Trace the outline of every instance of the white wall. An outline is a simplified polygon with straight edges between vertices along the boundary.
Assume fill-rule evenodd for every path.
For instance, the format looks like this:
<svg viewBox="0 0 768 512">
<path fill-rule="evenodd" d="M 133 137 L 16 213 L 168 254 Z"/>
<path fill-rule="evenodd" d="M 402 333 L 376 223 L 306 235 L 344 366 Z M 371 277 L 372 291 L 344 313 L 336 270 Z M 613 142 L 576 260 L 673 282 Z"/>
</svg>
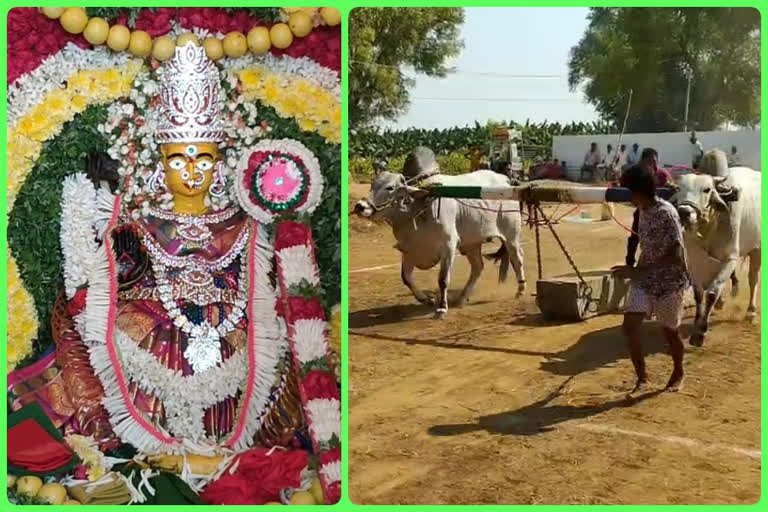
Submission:
<svg viewBox="0 0 768 512">
<path fill-rule="evenodd" d="M 658 151 L 660 165 L 691 165 L 690 133 L 677 132 L 653 133 L 624 134 L 622 141 L 630 151 L 633 143 L 639 143 L 641 152 L 644 147 L 653 147 Z M 743 165 L 760 171 L 760 130 L 753 131 L 725 131 L 695 132 L 705 151 L 717 148 L 730 153 L 731 146 L 735 145 Z M 616 149 L 618 135 L 587 135 L 557 136 L 553 137 L 553 158 L 565 161 L 570 169 L 577 169 L 581 167 L 585 155 L 591 142 L 597 142 L 602 153 L 606 154 L 606 146 L 609 142 Z"/>
</svg>

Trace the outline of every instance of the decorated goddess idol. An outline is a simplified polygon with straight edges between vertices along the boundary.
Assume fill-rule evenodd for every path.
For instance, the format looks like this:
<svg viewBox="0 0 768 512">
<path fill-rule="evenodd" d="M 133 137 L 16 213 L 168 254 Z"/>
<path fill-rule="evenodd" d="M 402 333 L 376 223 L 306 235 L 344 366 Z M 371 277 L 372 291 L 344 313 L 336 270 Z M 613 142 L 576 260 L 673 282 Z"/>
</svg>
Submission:
<svg viewBox="0 0 768 512">
<path fill-rule="evenodd" d="M 338 389 L 329 357 L 328 329 L 320 299 L 320 280 L 311 228 L 305 221 L 320 203 L 324 182 L 318 158 L 298 140 L 266 138 L 267 130 L 256 130 L 252 141 L 240 148 L 234 161 L 227 149 L 227 82 L 218 65 L 209 59 L 203 46 L 188 42 L 154 72 L 157 90 L 139 116 L 119 105 L 112 109 L 114 132 L 126 137 L 124 116 L 136 120 L 156 161 L 144 168 L 122 162 L 136 157 L 122 151 L 90 155 L 86 173 L 71 174 L 63 184 L 61 235 L 65 288 L 53 309 L 53 335 L 63 391 L 74 420 L 66 427 L 103 453 L 128 446 L 135 450 L 136 471 L 147 478 L 163 471 L 179 474 L 189 488 L 215 504 L 239 471 L 250 479 L 266 477 L 255 470 L 269 464 L 294 466 L 299 480 L 287 487 L 305 491 L 316 478 L 324 502 L 338 500 L 340 416 Z M 288 498 L 284 484 L 274 483 L 260 501 Z M 319 462 L 310 464 L 308 453 L 315 453 Z"/>
</svg>

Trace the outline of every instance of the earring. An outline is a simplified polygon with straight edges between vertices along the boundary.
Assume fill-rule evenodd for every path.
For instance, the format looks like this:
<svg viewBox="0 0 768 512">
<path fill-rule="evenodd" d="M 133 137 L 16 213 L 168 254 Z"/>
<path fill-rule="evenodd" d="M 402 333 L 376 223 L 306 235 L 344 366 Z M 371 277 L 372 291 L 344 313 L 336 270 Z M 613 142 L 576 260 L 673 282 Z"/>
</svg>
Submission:
<svg viewBox="0 0 768 512">
<path fill-rule="evenodd" d="M 226 194 L 226 182 L 224 177 L 223 168 L 223 162 L 218 162 L 216 165 L 213 178 L 213 182 L 209 190 L 210 195 L 216 198 L 220 198 Z"/>
<path fill-rule="evenodd" d="M 151 193 L 156 193 L 161 187 L 165 187 L 165 168 L 162 162 L 158 162 L 155 169 L 149 178 L 147 183 Z"/>
</svg>

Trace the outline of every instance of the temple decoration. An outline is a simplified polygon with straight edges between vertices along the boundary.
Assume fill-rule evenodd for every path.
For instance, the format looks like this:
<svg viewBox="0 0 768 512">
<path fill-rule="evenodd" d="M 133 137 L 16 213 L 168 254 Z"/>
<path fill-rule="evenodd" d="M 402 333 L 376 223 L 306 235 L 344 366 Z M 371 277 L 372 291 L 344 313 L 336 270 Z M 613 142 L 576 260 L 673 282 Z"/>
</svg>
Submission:
<svg viewBox="0 0 768 512">
<path fill-rule="evenodd" d="M 9 324 L 9 366 L 31 359 L 9 375 L 9 404 L 14 411 L 36 406 L 66 442 L 56 445 L 68 476 L 59 482 L 81 503 L 163 503 L 146 490 L 151 482 L 165 482 L 179 504 L 236 502 L 254 504 L 290 499 L 316 488 L 314 500 L 334 504 L 340 496 L 340 403 L 324 303 L 317 247 L 309 224 L 315 211 L 329 212 L 324 192 L 329 176 L 338 175 L 338 148 L 340 87 L 337 73 L 313 61 L 284 55 L 212 60 L 208 48 L 190 41 L 175 48 L 167 59 L 144 59 L 70 44 L 9 84 L 8 104 L 9 252 L 9 313 L 22 321 Z M 264 482 L 247 496 L 226 497 L 214 489 L 222 477 L 254 479 L 250 473 L 277 449 L 305 454 L 273 461 L 296 466 L 279 481 Z M 49 168 L 61 173 L 56 189 L 61 215 L 31 223 L 20 211 L 50 216 L 31 189 Z M 89 146 L 87 165 L 54 154 L 62 137 Z M 60 267 L 36 267 L 48 251 L 60 252 Z M 58 221 L 57 235 L 22 236 Z M 337 233 L 324 232 L 322 252 L 338 244 Z M 78 16 L 69 9 L 63 11 L 71 25 Z M 53 167 L 37 165 L 53 159 L 61 162 Z M 80 463 L 73 471 L 72 452 Z M 19 448 L 18 462 L 28 460 Z M 35 462 L 25 470 L 35 474 Z M 294 87 L 278 88 L 288 80 Z"/>
<path fill-rule="evenodd" d="M 205 39 L 203 46 L 209 59 L 217 60 L 225 55 L 229 57 L 239 57 L 250 51 L 257 55 L 265 54 L 273 47 L 280 50 L 284 50 L 291 46 L 295 38 L 303 38 L 309 35 L 313 28 L 324 25 L 334 27 L 340 24 L 341 16 L 339 11 L 331 6 L 321 8 L 279 8 L 279 22 L 267 27 L 258 24 L 243 32 L 232 31 Z M 172 57 L 174 43 L 183 46 L 188 42 L 200 45 L 200 38 L 193 32 L 183 33 L 176 42 L 166 35 L 160 35 L 153 40 L 151 35 L 145 30 L 138 29 L 131 31 L 122 24 L 110 25 L 105 19 L 97 16 L 89 18 L 85 8 L 72 7 L 68 8 L 42 8 L 41 12 L 49 19 L 58 20 L 61 26 L 67 33 L 75 35 L 82 34 L 84 39 L 93 46 L 106 45 L 114 51 L 128 51 L 138 57 L 151 56 L 158 60 L 167 60 Z"/>
</svg>

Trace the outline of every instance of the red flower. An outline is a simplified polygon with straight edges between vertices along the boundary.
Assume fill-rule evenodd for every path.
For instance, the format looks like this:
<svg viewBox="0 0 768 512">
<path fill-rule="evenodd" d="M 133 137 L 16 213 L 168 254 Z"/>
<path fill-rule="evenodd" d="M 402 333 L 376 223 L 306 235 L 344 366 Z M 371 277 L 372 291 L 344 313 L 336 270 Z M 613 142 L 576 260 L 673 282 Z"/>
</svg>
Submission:
<svg viewBox="0 0 768 512">
<path fill-rule="evenodd" d="M 44 59 L 60 50 L 68 42 L 72 41 L 82 47 L 90 46 L 82 37 L 69 34 L 61 27 L 59 21 L 49 19 L 36 8 L 19 7 L 9 10 L 7 17 L 7 84 L 12 83 L 20 76 L 37 68 Z"/>
<path fill-rule="evenodd" d="M 341 459 L 341 450 L 340 445 L 330 450 L 320 453 L 318 457 L 320 466 L 338 461 Z"/>
<path fill-rule="evenodd" d="M 267 455 L 268 450 L 261 448 L 255 448 L 241 455 L 235 474 L 226 473 L 220 479 L 208 485 L 201 496 L 206 503 L 213 504 L 263 504 L 269 501 L 279 501 L 279 491 L 286 488 L 294 488 L 299 486 L 301 473 L 308 465 L 308 453 L 302 450 L 288 451 L 274 451 L 271 455 Z"/>
<path fill-rule="evenodd" d="M 330 485 L 325 489 L 324 496 L 326 505 L 332 505 L 337 503 L 340 499 L 341 493 L 340 482 L 337 481 Z"/>
<path fill-rule="evenodd" d="M 67 305 L 67 313 L 71 316 L 75 316 L 79 314 L 84 309 L 86 304 L 87 290 L 86 288 L 79 288 L 73 297 Z"/>
<path fill-rule="evenodd" d="M 74 472 L 74 476 L 75 478 L 80 480 L 84 480 L 88 478 L 86 466 L 82 463 L 78 463 L 75 468 Z"/>
<path fill-rule="evenodd" d="M 300 245 L 308 244 L 311 240 L 311 229 L 305 224 L 299 222 L 289 221 L 285 221 L 278 224 L 275 245 L 275 250 L 278 251 L 284 248 Z"/>
<path fill-rule="evenodd" d="M 303 386 L 305 390 L 307 400 L 316 399 L 334 399 L 339 400 L 340 398 L 338 386 L 336 385 L 335 378 L 325 371 L 313 370 L 308 373 L 303 382 Z"/>
<path fill-rule="evenodd" d="M 171 29 L 171 20 L 175 15 L 175 8 L 157 8 L 155 12 L 148 9 L 141 9 L 135 23 L 135 29 L 146 31 L 152 38 L 167 34 Z"/>
<path fill-rule="evenodd" d="M 302 297 L 291 297 L 288 299 L 289 319 L 292 323 L 300 319 L 324 319 L 324 311 L 320 301 L 316 298 L 311 298 L 307 299 Z"/>
</svg>

